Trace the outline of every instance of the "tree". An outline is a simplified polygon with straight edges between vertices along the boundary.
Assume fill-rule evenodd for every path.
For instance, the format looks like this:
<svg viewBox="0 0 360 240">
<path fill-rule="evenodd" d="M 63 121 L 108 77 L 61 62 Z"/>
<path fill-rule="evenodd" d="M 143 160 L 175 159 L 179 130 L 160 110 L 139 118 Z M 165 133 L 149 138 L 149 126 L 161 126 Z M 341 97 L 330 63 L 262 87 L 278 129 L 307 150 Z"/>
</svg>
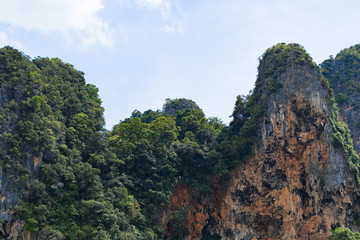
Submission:
<svg viewBox="0 0 360 240">
<path fill-rule="evenodd" d="M 360 238 L 360 233 L 356 232 L 352 232 L 350 229 L 346 228 L 336 228 L 336 229 L 332 231 L 332 235 L 328 238 L 330 239 L 337 240 L 359 240 Z"/>
</svg>

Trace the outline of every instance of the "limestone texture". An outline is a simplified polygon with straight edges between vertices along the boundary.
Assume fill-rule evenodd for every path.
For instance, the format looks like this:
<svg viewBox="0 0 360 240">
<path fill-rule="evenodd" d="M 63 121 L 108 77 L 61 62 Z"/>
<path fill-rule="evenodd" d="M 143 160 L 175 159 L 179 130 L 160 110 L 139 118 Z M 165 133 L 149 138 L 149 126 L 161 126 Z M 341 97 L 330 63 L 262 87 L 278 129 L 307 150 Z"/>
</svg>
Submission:
<svg viewBox="0 0 360 240">
<path fill-rule="evenodd" d="M 342 150 L 335 147 L 332 141 L 333 132 L 330 120 L 333 105 L 329 103 L 329 90 L 324 83 L 319 70 L 305 65 L 293 64 L 276 79 L 284 86 L 276 92 L 270 94 L 266 100 L 268 107 L 265 117 L 261 120 L 258 133 L 258 141 L 254 149 L 254 154 L 233 170 L 229 185 L 224 193 L 214 180 L 212 184 L 215 190 L 212 196 L 202 197 L 191 191 L 182 182 L 175 190 L 170 203 L 171 209 L 182 208 L 188 209 L 188 221 L 186 225 L 190 232 L 187 239 L 202 239 L 202 233 L 206 231 L 225 239 L 326 239 L 331 233 L 331 229 L 338 227 L 347 227 L 357 230 L 353 217 L 358 208 L 356 201 L 358 194 L 358 187 L 354 177 L 348 166 Z M 168 212 L 164 216 L 163 224 L 166 228 L 166 219 L 172 214 Z M 263 69 L 260 64 L 259 71 L 259 77 L 263 74 Z M 171 236 L 171 232 L 167 232 L 167 236 Z"/>
</svg>

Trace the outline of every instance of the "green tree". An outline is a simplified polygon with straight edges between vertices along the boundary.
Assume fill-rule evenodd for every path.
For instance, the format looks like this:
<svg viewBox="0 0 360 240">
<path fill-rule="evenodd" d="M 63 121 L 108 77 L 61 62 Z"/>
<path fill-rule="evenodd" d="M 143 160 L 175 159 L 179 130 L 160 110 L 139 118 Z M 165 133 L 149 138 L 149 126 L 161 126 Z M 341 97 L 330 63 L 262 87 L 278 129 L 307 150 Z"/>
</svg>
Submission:
<svg viewBox="0 0 360 240">
<path fill-rule="evenodd" d="M 360 238 L 360 233 L 356 232 L 352 232 L 350 229 L 346 228 L 345 229 L 341 228 L 335 228 L 337 229 L 333 230 L 332 234 L 329 238 L 329 239 L 338 240 L 359 240 Z"/>
</svg>

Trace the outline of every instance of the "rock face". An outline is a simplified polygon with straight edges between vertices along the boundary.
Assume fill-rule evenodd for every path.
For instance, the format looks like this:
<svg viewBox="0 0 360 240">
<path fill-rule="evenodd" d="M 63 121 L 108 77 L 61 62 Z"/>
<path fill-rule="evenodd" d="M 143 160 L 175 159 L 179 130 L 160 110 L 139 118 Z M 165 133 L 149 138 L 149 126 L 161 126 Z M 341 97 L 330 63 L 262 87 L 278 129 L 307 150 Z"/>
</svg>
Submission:
<svg viewBox="0 0 360 240">
<path fill-rule="evenodd" d="M 287 52 L 281 52 L 281 47 L 266 53 L 259 67 L 258 83 L 254 91 L 257 106 L 265 107 L 264 114 L 258 119 L 256 135 L 259 139 L 254 146 L 248 146 L 253 150 L 253 154 L 242 159 L 242 163 L 233 169 L 227 189 L 223 189 L 221 179 L 211 175 L 212 194 L 201 194 L 193 189 L 189 189 L 184 182 L 180 182 L 173 191 L 169 206 L 162 211 L 162 225 L 167 239 L 327 239 L 333 228 L 340 227 L 348 227 L 358 231 L 354 217 L 358 212 L 358 181 L 353 173 L 359 166 L 348 166 L 349 156 L 335 143 L 343 138 L 336 128 L 338 138 L 334 139 L 334 107 L 331 93 L 317 66 L 313 64 L 297 45 L 281 45 Z M 19 206 L 19 199 L 28 193 L 30 181 L 35 178 L 36 169 L 47 161 L 70 159 L 81 159 L 79 148 L 84 150 L 87 142 L 83 140 L 99 129 L 95 125 L 90 132 L 78 130 L 78 136 L 74 137 L 75 127 L 80 127 L 85 114 L 78 109 L 72 109 L 74 104 L 70 101 L 63 111 L 68 112 L 69 121 L 49 121 L 50 106 L 43 105 L 45 112 L 40 112 L 42 98 L 39 91 L 41 81 L 36 81 L 36 75 L 32 75 L 29 66 L 27 75 L 23 79 L 24 83 L 12 86 L 0 87 L 0 158 L 0 239 L 47 239 L 54 234 L 59 239 L 66 238 L 62 233 L 48 227 L 43 235 L 24 231 L 31 228 L 18 218 L 15 208 Z M 357 124 L 353 121 L 359 119 L 354 101 L 343 109 L 344 118 L 352 129 L 355 140 L 360 136 Z M 191 101 L 182 99 L 175 101 L 167 101 L 163 111 L 172 116 L 176 111 L 189 108 L 198 109 L 197 105 Z M 29 128 L 36 119 L 45 121 L 34 122 L 38 132 L 58 133 L 58 137 L 37 140 L 35 145 L 23 142 L 32 137 Z M 93 102 L 88 98 L 88 103 L 95 108 L 91 112 L 96 116 L 102 115 L 99 101 Z M 89 201 L 83 201 L 102 206 L 97 201 L 99 188 L 95 189 Z M 64 183 L 60 179 L 48 187 L 53 190 L 64 187 Z M 6 73 L 0 76 L 0 82 L 7 83 L 2 77 L 7 75 L 8 70 L 0 63 L 0 71 Z M 26 91 L 22 92 L 30 79 L 35 79 L 33 85 Z M 43 209 L 57 205 L 54 197 Z M 244 126 L 256 118 L 249 119 L 247 115 L 243 115 Z M 26 123 L 19 123 L 24 120 L 19 109 L 24 109 L 23 116 L 28 116 Z M 340 64 L 333 72 L 348 69 Z M 81 75 L 78 88 L 81 84 L 85 84 Z M 64 134 L 68 130 L 71 141 Z M 273 56 L 272 60 L 267 60 L 266 56 Z M 90 186 L 84 181 L 84 189 Z M 80 148 L 73 146 L 77 141 Z M 68 166 L 77 162 L 69 161 Z M 25 104 L 29 105 L 26 109 L 22 108 Z M 357 98 L 350 96 L 351 101 Z M 98 235 L 102 239 L 106 235 Z M 69 142 L 69 148 L 64 144 Z M 57 146 L 61 151 L 55 151 Z"/>
<path fill-rule="evenodd" d="M 331 86 L 334 91 L 341 116 L 343 117 L 343 121 L 348 125 L 353 139 L 355 149 L 359 154 L 360 150 L 360 95 L 359 91 L 360 81 L 360 71 L 359 67 L 360 61 L 360 45 L 355 45 L 340 52 L 335 58 L 331 58 L 323 62 L 321 65 L 324 71 L 324 75 L 328 78 Z"/>
<path fill-rule="evenodd" d="M 329 118 L 331 110 L 326 100 L 327 96 L 327 89 L 322 86 L 320 75 L 315 71 L 311 71 L 305 66 L 294 66 L 281 75 L 279 80 L 285 86 L 279 92 L 271 95 L 269 99 L 269 107 L 265 118 L 261 125 L 260 141 L 255 150 L 255 156 L 250 158 L 246 163 L 235 170 L 222 208 L 227 210 L 223 220 L 219 224 L 217 228 L 222 237 L 227 237 L 231 239 L 254 238 L 309 239 L 326 239 L 331 229 L 337 226 L 350 226 L 354 225 L 352 217 L 354 206 L 354 194 L 356 190 L 356 181 L 348 167 L 342 151 L 332 146 L 332 128 Z"/>
<path fill-rule="evenodd" d="M 4 173 L 3 168 L 0 168 L 0 177 L 1 197 L 0 201 L 1 209 L 0 217 L 1 221 L 0 228 L 0 237 L 3 239 L 17 239 L 19 234 L 22 230 L 23 225 L 19 220 L 13 208 L 19 205 L 17 188 L 12 180 L 10 180 L 8 174 Z"/>
<path fill-rule="evenodd" d="M 16 164 L 12 164 L 0 166 L 0 210 L 1 208 L 0 217 L 0 239 L 30 239 L 30 235 L 26 238 L 26 234 L 23 230 L 24 223 L 18 217 L 15 209 L 19 204 L 19 195 L 18 186 L 20 177 L 17 173 L 14 166 Z M 10 111 L 6 114 L 13 117 L 8 117 L 7 119 L 3 119 L 2 124 L 0 127 L 1 132 L 0 143 L 0 149 L 5 156 L 9 151 L 7 145 L 10 138 L 6 136 L 13 132 L 18 121 L 18 111 L 8 110 L 11 100 L 20 105 L 22 100 L 22 96 L 19 89 L 0 88 L 0 107 L 1 111 Z M 32 176 L 34 171 L 34 162 L 30 156 L 29 159 L 22 159 L 21 164 L 28 169 L 28 173 Z"/>
<path fill-rule="evenodd" d="M 214 197 L 203 198 L 189 194 L 189 190 L 184 185 L 180 185 L 175 191 L 171 201 L 171 206 L 188 209 L 188 220 L 186 227 L 191 230 L 188 239 L 201 239 L 202 233 L 207 232 L 217 235 L 223 239 L 326 239 L 335 227 L 350 227 L 355 231 L 356 227 L 353 218 L 356 208 L 357 182 L 349 168 L 345 157 L 342 151 L 334 146 L 332 140 L 333 131 L 330 119 L 332 106 L 328 101 L 329 97 L 329 92 L 318 70 L 305 65 L 293 64 L 275 79 L 284 86 L 276 92 L 269 95 L 265 102 L 268 106 L 266 114 L 260 123 L 258 135 L 259 140 L 254 149 L 254 155 L 250 157 L 233 171 L 231 180 L 225 194 L 221 195 L 221 189 L 215 187 Z M 266 77 L 262 92 L 266 91 L 266 84 L 272 77 Z M 264 66 L 260 65 L 259 70 L 260 78 L 264 73 Z"/>
</svg>

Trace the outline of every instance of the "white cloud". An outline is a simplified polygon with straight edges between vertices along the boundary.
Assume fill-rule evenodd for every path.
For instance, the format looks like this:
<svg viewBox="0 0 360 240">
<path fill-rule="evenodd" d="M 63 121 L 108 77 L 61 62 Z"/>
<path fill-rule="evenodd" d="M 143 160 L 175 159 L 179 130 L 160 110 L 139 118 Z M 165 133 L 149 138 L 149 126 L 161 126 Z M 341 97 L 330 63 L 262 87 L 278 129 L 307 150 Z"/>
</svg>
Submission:
<svg viewBox="0 0 360 240">
<path fill-rule="evenodd" d="M 166 0 L 134 0 L 137 5 L 141 7 L 151 8 L 153 9 L 157 9 L 161 11 L 163 17 L 168 17 L 170 13 L 172 5 L 171 2 L 170 2 Z"/>
<path fill-rule="evenodd" d="M 7 24 L 13 27 L 19 27 L 31 31 L 37 31 L 46 34 L 60 33 L 69 44 L 72 44 L 82 49 L 86 49 L 91 45 L 99 44 L 108 47 L 113 47 L 113 38 L 112 30 L 106 22 L 97 16 L 98 13 L 103 7 L 100 0 L 25 0 L 0 0 L 0 3 L 2 11 L 0 15 L 0 22 Z"/>
</svg>

